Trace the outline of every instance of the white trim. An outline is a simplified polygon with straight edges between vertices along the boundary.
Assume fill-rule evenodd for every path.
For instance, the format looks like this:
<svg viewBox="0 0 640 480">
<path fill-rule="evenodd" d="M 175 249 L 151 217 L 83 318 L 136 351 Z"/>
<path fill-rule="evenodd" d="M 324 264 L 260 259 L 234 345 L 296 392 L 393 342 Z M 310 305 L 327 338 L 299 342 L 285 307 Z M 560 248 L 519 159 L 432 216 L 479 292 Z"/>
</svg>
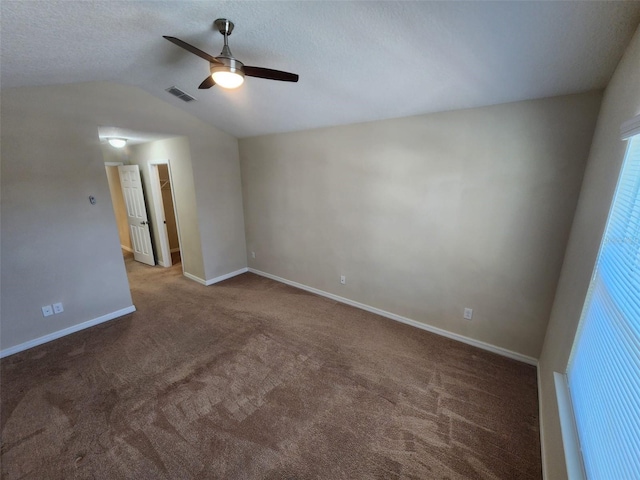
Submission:
<svg viewBox="0 0 640 480">
<path fill-rule="evenodd" d="M 187 272 L 182 273 L 184 276 L 205 286 L 209 286 L 236 276 L 247 272 L 249 269 L 245 267 L 241 269 L 216 277 L 212 279 L 204 280 L 198 277 Z"/>
<path fill-rule="evenodd" d="M 541 383 L 540 368 L 538 364 L 537 369 L 537 384 L 538 406 L 538 421 L 539 427 L 540 447 L 541 453 L 542 475 L 542 480 L 547 480 L 547 476 L 546 471 L 547 471 L 546 454 L 544 439 L 544 435 L 542 418 L 542 387 Z"/>
<path fill-rule="evenodd" d="M 183 275 L 191 280 L 206 286 L 206 281 L 194 275 L 187 272 L 183 272 Z"/>
<path fill-rule="evenodd" d="M 164 209 L 158 169 L 158 165 L 168 165 L 167 160 L 155 160 L 148 163 L 149 173 L 149 181 L 151 188 L 151 195 L 155 213 L 154 218 L 158 235 L 159 245 L 162 258 L 162 262 L 157 262 L 162 266 L 166 268 L 172 266 L 172 261 L 169 248 L 169 242 Z"/>
<path fill-rule="evenodd" d="M 363 310 L 433 333 L 455 340 L 513 359 L 532 365 L 537 366 L 538 362 L 536 358 L 528 356 L 503 348 L 435 327 L 389 312 L 355 301 L 289 280 L 251 268 L 248 271 L 264 277 L 302 289 Z"/>
<path fill-rule="evenodd" d="M 104 165 L 107 166 L 122 166 L 125 164 L 122 162 L 104 162 Z"/>
<path fill-rule="evenodd" d="M 216 277 L 215 278 L 206 280 L 205 285 L 208 286 L 228 279 L 247 272 L 248 268 L 247 267 Z"/>
<path fill-rule="evenodd" d="M 586 480 L 586 474 L 584 470 L 575 421 L 566 375 L 554 371 L 554 378 L 562 436 L 568 478 L 572 480 Z"/>
<path fill-rule="evenodd" d="M 180 263 L 183 273 L 185 272 L 185 268 L 184 255 L 181 249 L 183 244 L 182 240 L 182 236 L 180 224 L 180 218 L 178 214 L 178 201 L 177 197 L 175 193 L 175 181 L 174 183 L 172 164 L 170 159 L 167 159 L 167 163 L 171 190 L 172 203 L 173 203 L 174 216 L 176 224 L 176 228 L 178 239 L 179 248 L 181 257 L 181 263 Z"/>
<path fill-rule="evenodd" d="M 628 120 L 621 125 L 621 139 L 625 140 L 635 135 L 640 134 L 640 115 L 636 115 L 636 116 Z"/>
<path fill-rule="evenodd" d="M 46 335 L 0 351 L 0 358 L 2 358 L 34 347 L 57 339 L 65 336 L 94 326 L 119 317 L 135 312 L 136 310 L 135 305 L 130 306 L 98 317 Z"/>
<path fill-rule="evenodd" d="M 121 248 L 122 249 L 128 252 L 132 253 L 134 252 L 132 248 L 125 246 L 121 244 L 120 246 Z"/>
</svg>

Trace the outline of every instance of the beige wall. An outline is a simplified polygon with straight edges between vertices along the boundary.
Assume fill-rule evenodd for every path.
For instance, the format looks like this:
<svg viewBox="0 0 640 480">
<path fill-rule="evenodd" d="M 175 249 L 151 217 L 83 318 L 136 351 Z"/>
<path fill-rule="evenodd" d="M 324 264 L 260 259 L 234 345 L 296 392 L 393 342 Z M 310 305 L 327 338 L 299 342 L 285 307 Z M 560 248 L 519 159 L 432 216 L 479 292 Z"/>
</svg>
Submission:
<svg viewBox="0 0 640 480">
<path fill-rule="evenodd" d="M 113 126 L 128 130 L 187 137 L 191 156 L 196 211 L 192 219 L 199 226 L 202 258 L 200 272 L 208 279 L 246 267 L 246 259 L 237 140 L 164 101 L 133 87 L 108 83 L 85 83 L 68 85 L 3 89 L 1 93 L 1 117 L 2 171 L 1 175 L 2 217 L 1 282 L 2 314 L 0 348 L 5 349 L 130 306 L 131 299 L 109 192 L 98 135 L 98 126 Z M 64 301 L 64 314 L 43 318 L 39 306 Z M 99 200 L 93 207 L 87 199 L 91 194 Z"/>
<path fill-rule="evenodd" d="M 239 140 L 248 252 L 256 251 L 256 259 L 248 258 L 250 267 L 537 359 L 539 355 L 602 94 L 597 92 L 369 123 L 244 139 Z M 464 306 L 474 308 L 473 321 L 463 320 Z M 347 276 L 347 285 L 339 285 L 340 275 Z"/>
<path fill-rule="evenodd" d="M 640 113 L 640 28 L 636 33 L 605 92 L 571 232 L 539 365 L 541 410 L 541 422 L 545 471 L 545 478 L 555 480 L 567 479 L 553 378 L 553 371 L 565 372 L 592 272 L 626 148 L 626 142 L 620 141 L 620 127 L 622 123 Z"/>
<path fill-rule="evenodd" d="M 195 190 L 189 142 L 186 137 L 177 137 L 132 146 L 128 148 L 128 163 L 138 165 L 142 176 L 148 208 L 152 219 L 156 218 L 155 206 L 151 196 L 151 187 L 149 171 L 149 164 L 154 161 L 170 161 L 174 187 L 179 221 L 180 235 L 183 240 L 182 251 L 182 259 L 184 271 L 204 280 L 205 278 L 203 251 L 195 194 Z M 159 245 L 159 234 L 157 222 L 152 220 L 152 228 L 158 259 L 163 260 Z"/>
<path fill-rule="evenodd" d="M 2 305 L 2 320 L 0 326 L 0 347 L 5 349 L 131 306 L 132 302 L 125 270 L 96 127 L 81 118 L 64 114 L 74 109 L 75 98 L 66 98 L 62 105 L 54 94 L 55 88 L 38 89 L 10 89 L 1 91 L 2 199 L 1 291 Z M 64 303 L 64 313 L 43 318 L 40 307 L 56 302 Z M 92 194 L 98 202 L 92 206 L 87 198 Z"/>
<path fill-rule="evenodd" d="M 119 174 L 117 166 L 105 166 L 111 199 L 112 203 L 121 246 L 127 249 L 131 250 L 131 244 L 126 209 L 123 196 Z"/>
<path fill-rule="evenodd" d="M 245 268 L 247 264 L 240 166 L 238 147 L 238 140 L 226 134 L 221 134 L 215 129 L 208 137 L 190 137 L 190 147 L 194 158 L 196 150 L 201 161 L 196 165 L 194 160 L 194 185 L 197 200 L 199 224 L 202 240 L 202 248 L 205 271 L 205 281 Z M 183 220 L 179 216 L 178 223 Z"/>
</svg>

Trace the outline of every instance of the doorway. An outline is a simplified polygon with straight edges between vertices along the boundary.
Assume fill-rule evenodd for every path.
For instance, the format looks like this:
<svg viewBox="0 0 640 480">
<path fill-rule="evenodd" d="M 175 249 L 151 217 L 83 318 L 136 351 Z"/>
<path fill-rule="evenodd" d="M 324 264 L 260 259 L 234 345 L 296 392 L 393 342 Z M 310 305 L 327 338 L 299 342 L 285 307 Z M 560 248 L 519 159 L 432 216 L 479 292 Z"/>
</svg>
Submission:
<svg viewBox="0 0 640 480">
<path fill-rule="evenodd" d="M 176 264 L 182 264 L 181 257 L 178 223 L 175 205 L 169 160 L 161 160 L 149 163 L 149 171 L 150 189 L 140 191 L 139 202 L 145 216 L 149 213 L 149 220 L 143 228 L 154 237 L 154 241 L 149 243 L 152 251 L 135 260 L 152 265 L 157 264 L 164 267 L 169 267 Z M 127 208 L 127 199 L 124 194 L 122 173 L 128 169 L 138 169 L 136 165 L 126 166 L 121 162 L 105 162 L 105 168 L 120 240 L 120 244 L 124 257 L 135 256 L 138 250 L 145 250 L 134 246 L 142 242 L 140 238 L 132 238 L 132 234 L 140 236 L 138 231 L 132 228 L 129 212 L 132 208 Z M 148 208 L 150 204 L 154 208 Z M 151 229 L 152 224 L 156 227 Z"/>
<path fill-rule="evenodd" d="M 160 255 L 158 263 L 165 267 L 169 267 L 177 263 L 181 263 L 180 237 L 178 225 L 178 221 L 174 199 L 173 185 L 169 160 L 157 160 L 149 162 L 149 175 L 151 187 L 151 194 L 154 204 L 155 219 L 158 230 Z"/>
</svg>

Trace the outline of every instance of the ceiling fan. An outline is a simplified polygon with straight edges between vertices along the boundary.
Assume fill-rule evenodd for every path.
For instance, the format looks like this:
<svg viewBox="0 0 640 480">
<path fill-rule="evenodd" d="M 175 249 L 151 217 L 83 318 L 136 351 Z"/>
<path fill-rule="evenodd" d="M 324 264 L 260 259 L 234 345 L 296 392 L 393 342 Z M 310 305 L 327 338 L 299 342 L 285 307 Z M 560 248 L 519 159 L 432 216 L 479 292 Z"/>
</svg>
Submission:
<svg viewBox="0 0 640 480">
<path fill-rule="evenodd" d="M 165 36 L 162 37 L 186 50 L 204 59 L 209 61 L 211 74 L 199 85 L 198 89 L 208 89 L 215 85 L 230 89 L 239 87 L 244 81 L 244 77 L 248 76 L 280 81 L 297 82 L 299 78 L 297 74 L 265 68 L 250 66 L 246 66 L 232 55 L 228 43 L 228 36 L 232 33 L 234 26 L 233 22 L 223 18 L 215 20 L 214 25 L 224 37 L 224 46 L 219 56 L 215 57 L 175 37 Z"/>
</svg>

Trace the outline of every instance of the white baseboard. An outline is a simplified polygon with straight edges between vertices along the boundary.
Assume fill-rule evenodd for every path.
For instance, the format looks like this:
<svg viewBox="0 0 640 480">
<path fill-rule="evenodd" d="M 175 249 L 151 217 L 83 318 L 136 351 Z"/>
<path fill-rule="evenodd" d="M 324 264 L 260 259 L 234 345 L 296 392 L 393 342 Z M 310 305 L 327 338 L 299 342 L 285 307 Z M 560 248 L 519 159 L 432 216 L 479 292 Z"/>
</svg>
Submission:
<svg viewBox="0 0 640 480">
<path fill-rule="evenodd" d="M 302 289 L 363 310 L 433 333 L 455 340 L 513 359 L 532 365 L 537 366 L 538 362 L 536 358 L 525 355 L 503 348 L 435 327 L 389 312 L 355 301 L 311 287 L 251 268 L 248 271 L 294 287 Z"/>
<path fill-rule="evenodd" d="M 203 285 L 206 285 L 206 281 L 194 275 L 187 272 L 183 272 L 183 275 L 191 280 L 192 280 Z"/>
<path fill-rule="evenodd" d="M 62 337 L 88 328 L 136 311 L 136 307 L 132 305 L 130 306 L 101 316 L 46 335 L 0 351 L 0 358 L 2 358 L 34 347 L 57 339 Z"/>
<path fill-rule="evenodd" d="M 248 268 L 246 267 L 241 269 L 240 269 L 233 272 L 216 277 L 212 279 L 206 280 L 205 285 L 209 286 L 214 284 L 228 279 L 233 277 L 247 272 Z"/>
<path fill-rule="evenodd" d="M 184 276 L 203 285 L 208 286 L 212 285 L 216 283 L 220 282 L 249 271 L 247 267 L 240 269 L 233 272 L 216 277 L 212 279 L 205 280 L 184 271 Z"/>
<path fill-rule="evenodd" d="M 122 245 L 121 244 L 121 249 L 131 253 L 134 253 L 133 249 L 129 247 Z"/>
</svg>

